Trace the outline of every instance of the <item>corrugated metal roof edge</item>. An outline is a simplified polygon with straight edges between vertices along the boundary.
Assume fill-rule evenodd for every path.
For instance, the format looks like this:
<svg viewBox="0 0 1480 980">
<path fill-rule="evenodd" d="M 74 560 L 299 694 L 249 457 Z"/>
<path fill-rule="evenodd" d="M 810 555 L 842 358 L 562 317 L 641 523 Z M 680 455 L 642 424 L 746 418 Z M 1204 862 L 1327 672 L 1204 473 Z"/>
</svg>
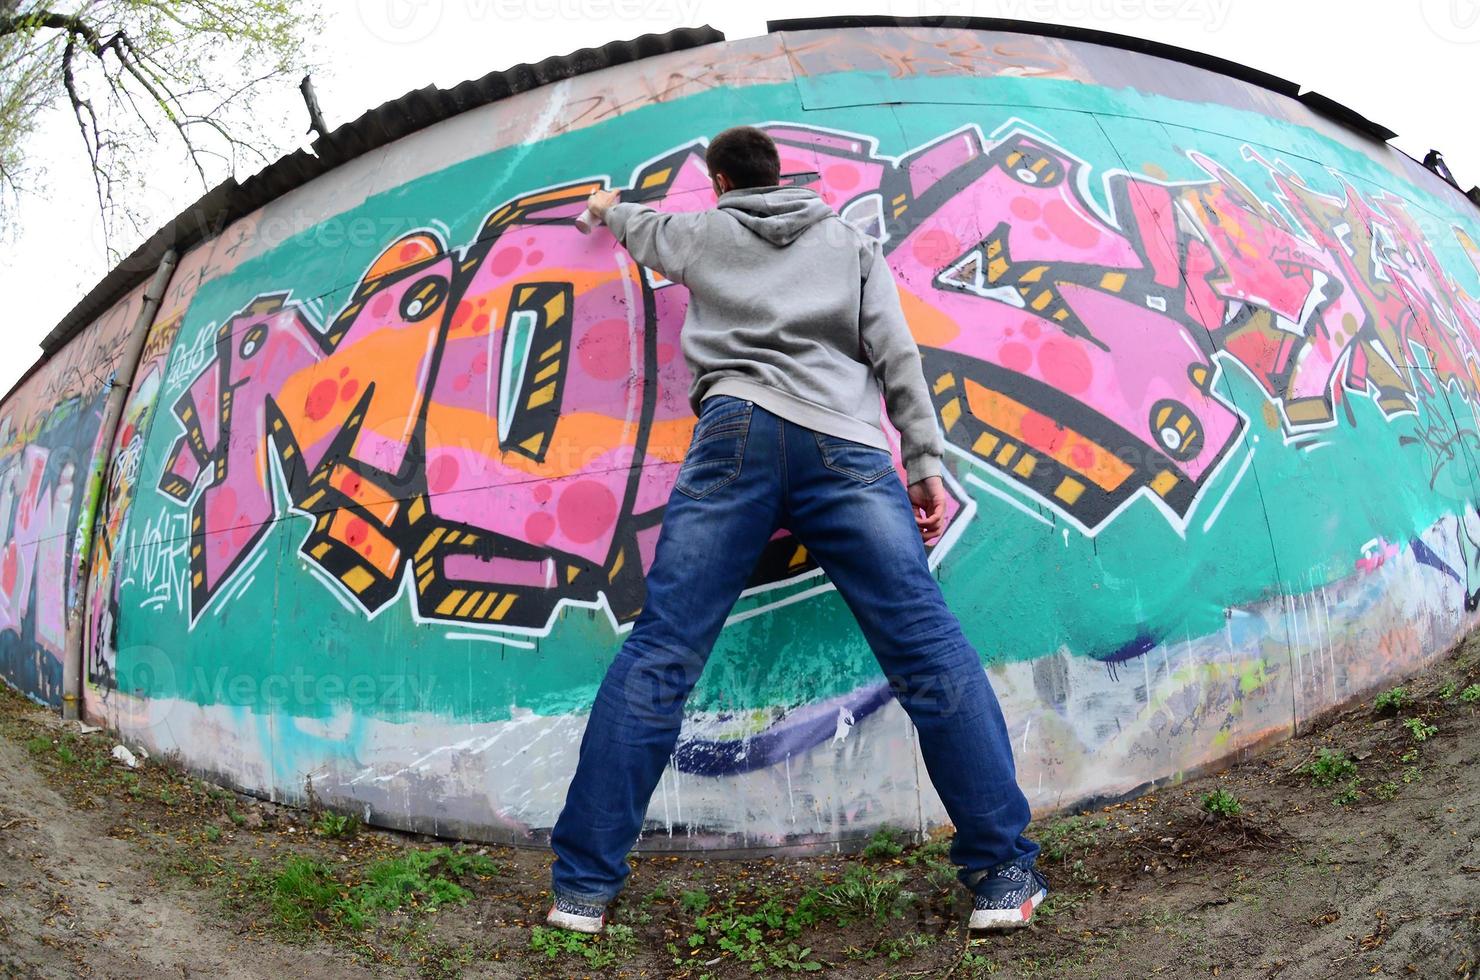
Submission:
<svg viewBox="0 0 1480 980">
<path fill-rule="evenodd" d="M 183 252 L 222 230 L 227 224 L 350 160 L 462 112 L 568 78 L 662 54 L 723 42 L 726 35 L 709 25 L 648 34 L 505 69 L 445 89 L 429 85 L 382 104 L 312 142 L 313 153 L 298 149 L 243 180 L 227 178 L 169 221 L 108 272 L 41 341 L 42 357 L 13 386 L 5 399 L 76 334 L 149 277 L 168 248 Z"/>
</svg>

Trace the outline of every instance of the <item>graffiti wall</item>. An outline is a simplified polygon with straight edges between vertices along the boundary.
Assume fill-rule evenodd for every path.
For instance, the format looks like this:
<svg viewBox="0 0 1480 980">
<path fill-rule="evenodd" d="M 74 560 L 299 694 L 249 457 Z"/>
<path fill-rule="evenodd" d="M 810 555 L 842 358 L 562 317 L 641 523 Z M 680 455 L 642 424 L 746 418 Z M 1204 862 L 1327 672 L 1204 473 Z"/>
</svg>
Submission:
<svg viewBox="0 0 1480 980">
<path fill-rule="evenodd" d="M 643 602 L 643 579 L 693 423 L 679 341 L 687 291 L 635 263 L 604 229 L 583 236 L 573 221 L 597 186 L 673 211 L 711 207 L 704 139 L 737 122 L 764 125 L 781 147 L 786 180 L 815 188 L 845 219 L 884 242 L 946 437 L 951 520 L 930 561 L 1005 705 L 1025 790 L 1040 811 L 1128 793 L 1250 750 L 1440 653 L 1473 622 L 1480 586 L 1476 403 L 1480 391 L 1480 221 L 1465 198 L 1405 157 L 1269 92 L 1193 67 L 1073 42 L 953 28 L 788 32 L 661 55 L 520 94 L 426 129 L 289 193 L 183 257 L 151 330 L 106 467 L 86 599 L 87 713 L 246 790 L 282 800 L 317 798 L 383 824 L 505 841 L 539 842 L 559 811 L 594 688 Z M 766 847 L 857 838 L 884 824 L 926 827 L 942 821 L 908 726 L 843 603 L 800 544 L 784 532 L 772 539 L 714 651 L 649 817 L 648 848 Z M 45 699 L 56 691 L 55 604 L 24 618 L 44 562 L 66 568 L 65 532 L 96 432 L 97 391 L 53 398 L 4 432 L 6 677 Z M 67 350 L 100 348 L 97 327 Z"/>
<path fill-rule="evenodd" d="M 102 462 L 99 441 L 103 409 L 122 348 L 142 304 L 139 291 L 124 299 L 21 382 L 0 405 L 0 677 L 30 696 L 49 705 L 60 705 L 68 612 L 79 597 L 87 520 L 98 497 L 98 477 Z"/>
</svg>

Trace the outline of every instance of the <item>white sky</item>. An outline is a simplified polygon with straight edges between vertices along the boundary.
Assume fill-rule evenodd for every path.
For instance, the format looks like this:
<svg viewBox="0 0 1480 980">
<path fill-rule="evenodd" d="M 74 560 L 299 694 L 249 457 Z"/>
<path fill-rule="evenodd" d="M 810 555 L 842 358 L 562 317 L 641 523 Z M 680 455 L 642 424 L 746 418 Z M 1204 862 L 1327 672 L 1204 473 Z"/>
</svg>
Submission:
<svg viewBox="0 0 1480 980">
<path fill-rule="evenodd" d="M 1393 143 L 1420 160 L 1429 147 L 1439 147 L 1463 188 L 1480 181 L 1480 135 L 1470 103 L 1480 81 L 1480 0 L 745 0 L 361 0 L 326 0 L 326 31 L 314 41 L 315 87 L 331 129 L 369 108 L 429 83 L 445 87 L 501 68 L 653 31 L 710 23 L 732 40 L 763 33 L 767 18 L 853 14 L 985 16 L 1070 24 L 1149 38 L 1239 61 L 1323 93 L 1399 133 Z M 46 169 L 44 182 L 20 204 L 13 227 L 4 229 L 0 294 L 8 297 L 10 323 L 0 336 L 0 394 L 39 356 L 38 342 L 108 270 L 90 183 L 71 116 L 58 108 L 35 137 L 32 160 Z M 157 226 L 199 196 L 203 189 L 185 168 L 161 161 L 148 201 Z M 265 102 L 295 121 L 283 134 L 283 152 L 305 144 L 306 116 L 291 78 L 276 99 Z"/>
</svg>

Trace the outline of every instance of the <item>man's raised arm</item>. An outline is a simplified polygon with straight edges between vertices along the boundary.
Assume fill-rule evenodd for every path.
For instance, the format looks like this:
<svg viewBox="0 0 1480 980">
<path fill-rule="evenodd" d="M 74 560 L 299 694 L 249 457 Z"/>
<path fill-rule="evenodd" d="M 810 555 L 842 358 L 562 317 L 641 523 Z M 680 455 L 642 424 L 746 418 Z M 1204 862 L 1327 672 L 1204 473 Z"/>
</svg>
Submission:
<svg viewBox="0 0 1480 980">
<path fill-rule="evenodd" d="M 661 212 L 643 204 L 628 202 L 611 204 L 600 215 L 614 235 L 640 264 L 654 269 L 673 282 L 683 284 L 685 270 L 699 251 L 704 212 Z"/>
</svg>

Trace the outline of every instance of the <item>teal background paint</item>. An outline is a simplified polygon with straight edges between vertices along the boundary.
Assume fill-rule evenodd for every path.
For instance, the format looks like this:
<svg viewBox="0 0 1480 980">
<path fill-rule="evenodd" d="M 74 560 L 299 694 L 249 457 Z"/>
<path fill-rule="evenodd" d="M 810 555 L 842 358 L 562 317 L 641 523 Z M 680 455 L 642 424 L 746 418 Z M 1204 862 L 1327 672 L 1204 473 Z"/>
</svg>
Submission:
<svg viewBox="0 0 1480 980">
<path fill-rule="evenodd" d="M 1405 543 L 1475 497 L 1472 468 L 1458 461 L 1433 491 L 1424 453 L 1398 444 L 1432 409 L 1390 420 L 1367 397 L 1351 397 L 1355 427 L 1340 416 L 1313 451 L 1288 448 L 1262 418 L 1268 398 L 1246 372 L 1224 356 L 1216 390 L 1249 420 L 1241 438 L 1205 485 L 1181 532 L 1147 499 L 1138 499 L 1090 538 L 957 456 L 949 464 L 958 478 L 971 470 L 1048 518 L 1048 527 L 969 483 L 961 484 L 978 509 L 938 571 L 946 598 L 987 662 L 1010 662 L 1066 650 L 1078 657 L 1108 656 L 1140 636 L 1179 639 L 1223 631 L 1227 609 L 1316 588 L 1351 575 L 1366 542 Z M 575 132 L 468 160 L 389 190 L 200 286 L 176 340 L 172 361 L 261 292 L 322 299 L 325 320 L 336 313 L 370 261 L 398 234 L 440 220 L 453 247 L 472 240 L 485 216 L 508 199 L 536 188 L 605 173 L 621 186 L 635 167 L 665 150 L 739 122 L 792 121 L 874 136 L 881 154 L 898 155 L 965 124 L 977 123 L 987 137 L 1015 116 L 1089 164 L 1091 191 L 1104 207 L 1104 172 L 1154 164 L 1175 182 L 1209 179 L 1181 150 L 1192 147 L 1219 161 L 1268 203 L 1277 197 L 1266 172 L 1237 151 L 1252 142 L 1290 163 L 1317 192 L 1339 194 L 1327 166 L 1402 197 L 1435 227 L 1429 241 L 1451 277 L 1479 296 L 1480 279 L 1446 227 L 1458 221 L 1480 240 L 1478 223 L 1364 155 L 1306 129 L 1255 113 L 1072 82 L 997 78 L 907 78 L 843 72 L 805 79 L 810 104 L 867 103 L 884 88 L 899 105 L 854 104 L 803 112 L 792 83 L 724 89 L 645 107 Z M 261 543 L 262 563 L 212 602 L 193 627 L 175 602 L 142 609 L 143 589 L 124 584 L 118 640 L 120 672 L 137 695 L 282 713 L 260 685 L 298 668 L 316 677 L 364 675 L 415 680 L 384 700 L 354 704 L 357 718 L 403 719 L 426 711 L 453 721 L 503 721 L 515 706 L 546 715 L 584 712 L 621 637 L 604 612 L 567 607 L 544 637 L 515 635 L 532 649 L 447 637 L 471 631 L 453 624 L 417 624 L 404 593 L 372 618 L 344 606 L 296 552 L 310 519 L 292 514 L 279 486 L 278 519 Z M 699 711 L 793 707 L 879 683 L 877 668 L 840 598 L 829 591 L 727 627 L 690 706 Z M 176 382 L 163 389 L 150 426 L 139 491 L 124 529 L 159 523 L 186 510 L 153 489 L 178 425 L 168 410 L 185 386 Z M 345 701 L 331 697 L 293 702 L 293 715 L 328 717 Z M 334 248 L 322 243 L 365 220 L 378 232 Z M 1460 424 L 1475 427 L 1474 405 L 1449 393 L 1444 402 Z M 140 647 L 167 652 L 168 670 L 138 671 Z M 256 691 L 242 700 L 211 688 L 222 674 Z M 260 734 L 264 745 L 296 736 L 281 728 Z M 1254 463 L 1236 487 L 1233 478 L 1251 452 Z M 1222 500 L 1217 522 L 1203 527 Z"/>
</svg>

